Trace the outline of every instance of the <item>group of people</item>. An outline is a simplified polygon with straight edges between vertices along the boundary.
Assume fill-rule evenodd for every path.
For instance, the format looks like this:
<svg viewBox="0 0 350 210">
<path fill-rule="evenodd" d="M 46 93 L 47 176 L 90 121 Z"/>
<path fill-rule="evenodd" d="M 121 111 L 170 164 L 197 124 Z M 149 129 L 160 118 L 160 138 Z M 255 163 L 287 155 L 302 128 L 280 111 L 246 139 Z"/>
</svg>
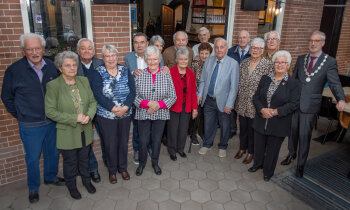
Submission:
<svg viewBox="0 0 350 210">
<path fill-rule="evenodd" d="M 335 59 L 322 52 L 322 48 L 325 42 L 325 34 L 319 31 L 313 32 L 310 37 L 308 54 L 299 56 L 291 75 L 291 53 L 279 49 L 280 35 L 276 30 L 265 34 L 264 38 L 254 38 L 251 42 L 248 30 L 239 31 L 238 45 L 230 48 L 224 38 L 216 38 L 213 44 L 209 42 L 210 34 L 208 29 L 201 27 L 198 36 L 200 43 L 189 49 L 187 33 L 180 31 L 176 32 L 173 37 L 174 45 L 164 50 L 164 40 L 158 35 L 152 37 L 149 42 L 145 34 L 137 33 L 133 38 L 134 51 L 125 55 L 125 66 L 118 63 L 119 54 L 115 46 L 107 44 L 102 47 L 102 59 L 96 58 L 93 40 L 82 38 L 77 45 L 77 52 L 65 51 L 58 54 L 53 62 L 43 57 L 46 41 L 39 35 L 31 33 L 22 35 L 20 39 L 24 57 L 9 66 L 5 73 L 1 98 L 6 108 L 18 121 L 20 135 L 26 152 L 27 176 L 29 192 L 29 201 L 33 203 L 39 200 L 38 192 L 40 181 L 39 159 L 42 150 L 44 159 L 44 184 L 66 185 L 72 197 L 76 199 L 82 198 L 76 183 L 77 174 L 81 176 L 83 185 L 89 193 L 97 192 L 91 181 L 97 182 L 101 180 L 98 170 L 98 165 L 91 145 L 93 141 L 93 124 L 100 137 L 103 162 L 108 170 L 110 183 L 117 184 L 117 172 L 125 181 L 130 179 L 127 167 L 128 144 L 131 120 L 133 124 L 133 135 L 134 163 L 138 164 L 136 176 L 142 175 L 149 155 L 155 174 L 160 175 L 162 171 L 158 163 L 162 139 L 166 138 L 166 144 L 170 159 L 176 162 L 178 153 L 183 159 L 187 156 L 184 150 L 188 133 L 192 144 L 199 145 L 198 136 L 204 140 L 198 154 L 205 155 L 212 146 L 215 138 L 218 123 L 221 129 L 218 154 L 221 158 L 225 157 L 229 139 L 236 133 L 238 119 L 240 146 L 234 158 L 239 159 L 246 153 L 243 164 L 254 162 L 248 172 L 254 172 L 263 167 L 264 180 L 268 181 L 273 176 L 282 142 L 288 136 L 289 155 L 281 164 L 288 165 L 296 157 L 297 145 L 299 141 L 298 161 L 296 175 L 302 178 L 310 144 L 311 134 L 321 102 L 323 86 L 327 81 L 338 102 L 337 107 L 340 112 L 345 109 L 345 96 L 339 81 Z M 63 178 L 57 177 L 58 168 L 58 150 L 63 155 Z"/>
</svg>

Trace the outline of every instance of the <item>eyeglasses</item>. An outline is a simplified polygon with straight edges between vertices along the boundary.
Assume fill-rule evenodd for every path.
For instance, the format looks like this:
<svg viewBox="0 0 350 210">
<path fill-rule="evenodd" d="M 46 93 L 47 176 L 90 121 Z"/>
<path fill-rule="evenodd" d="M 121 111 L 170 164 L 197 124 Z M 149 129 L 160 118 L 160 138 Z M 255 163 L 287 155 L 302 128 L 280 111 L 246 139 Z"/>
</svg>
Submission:
<svg viewBox="0 0 350 210">
<path fill-rule="evenodd" d="M 250 47 L 251 50 L 255 50 L 259 51 L 263 49 L 262 47 L 255 47 L 254 46 Z"/>
<path fill-rule="evenodd" d="M 280 39 L 276 38 L 267 38 L 266 41 L 269 42 L 278 41 Z"/>
<path fill-rule="evenodd" d="M 36 48 L 26 48 L 25 51 L 33 53 L 35 51 L 36 52 L 40 52 L 44 49 L 42 47 L 38 47 Z"/>
<path fill-rule="evenodd" d="M 274 62 L 275 65 L 283 65 L 281 64 L 285 65 L 289 63 L 288 62 Z"/>
<path fill-rule="evenodd" d="M 310 43 L 319 43 L 324 40 L 309 40 Z"/>
</svg>

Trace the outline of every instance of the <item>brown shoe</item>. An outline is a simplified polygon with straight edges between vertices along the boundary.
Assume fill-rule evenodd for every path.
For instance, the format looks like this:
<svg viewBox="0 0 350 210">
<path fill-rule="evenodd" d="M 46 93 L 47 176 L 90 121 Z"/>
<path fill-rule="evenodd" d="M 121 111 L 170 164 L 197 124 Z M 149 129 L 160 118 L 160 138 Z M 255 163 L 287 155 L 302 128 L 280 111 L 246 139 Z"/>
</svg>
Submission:
<svg viewBox="0 0 350 210">
<path fill-rule="evenodd" d="M 111 184 L 116 184 L 117 182 L 117 178 L 115 174 L 109 174 L 109 180 Z"/>
<path fill-rule="evenodd" d="M 247 164 L 251 163 L 251 162 L 253 159 L 254 155 L 253 154 L 249 154 L 249 152 L 245 158 L 242 163 Z"/>
<path fill-rule="evenodd" d="M 243 155 L 244 154 L 246 153 L 246 150 L 238 150 L 235 156 L 233 157 L 236 159 L 240 159 Z"/>
<path fill-rule="evenodd" d="M 130 176 L 128 172 L 127 171 L 125 172 L 121 172 L 121 177 L 122 175 L 123 180 L 130 180 Z"/>
</svg>

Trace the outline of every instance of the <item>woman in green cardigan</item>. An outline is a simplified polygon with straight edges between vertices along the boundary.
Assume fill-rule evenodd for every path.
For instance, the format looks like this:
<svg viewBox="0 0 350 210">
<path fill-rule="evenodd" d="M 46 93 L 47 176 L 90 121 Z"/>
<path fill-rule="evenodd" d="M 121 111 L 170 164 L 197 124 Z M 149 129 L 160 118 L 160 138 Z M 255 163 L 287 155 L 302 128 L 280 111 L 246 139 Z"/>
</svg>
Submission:
<svg viewBox="0 0 350 210">
<path fill-rule="evenodd" d="M 91 178 L 89 172 L 89 163 L 88 165 L 90 147 L 93 137 L 92 126 L 91 122 L 96 112 L 97 103 L 94 97 L 87 78 L 76 76 L 77 72 L 78 56 L 73 52 L 69 51 L 65 51 L 55 56 L 55 64 L 62 74 L 56 79 L 47 84 L 47 90 L 45 98 L 45 110 L 47 117 L 56 122 L 57 134 L 57 148 L 61 151 L 63 158 L 63 171 L 67 187 L 71 196 L 75 199 L 80 199 L 81 195 L 76 186 L 76 174 L 79 169 L 83 184 L 89 193 L 95 193 L 96 189 L 91 183 Z"/>
</svg>

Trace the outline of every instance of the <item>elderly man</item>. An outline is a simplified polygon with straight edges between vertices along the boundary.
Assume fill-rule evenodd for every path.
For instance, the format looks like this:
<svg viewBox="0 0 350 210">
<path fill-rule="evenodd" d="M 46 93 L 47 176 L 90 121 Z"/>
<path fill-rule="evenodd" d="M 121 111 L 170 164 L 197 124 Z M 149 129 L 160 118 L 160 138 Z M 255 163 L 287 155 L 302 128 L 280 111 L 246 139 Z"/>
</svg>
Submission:
<svg viewBox="0 0 350 210">
<path fill-rule="evenodd" d="M 213 49 L 215 45 L 209 42 L 210 34 L 209 30 L 205 27 L 202 27 L 199 29 L 198 38 L 200 42 L 200 43 L 197 44 L 192 47 L 192 48 L 194 55 L 193 59 L 195 60 L 199 60 L 199 53 L 198 49 L 201 44 L 204 43 L 209 43 Z M 213 50 L 210 56 L 215 56 L 215 52 Z"/>
<path fill-rule="evenodd" d="M 56 147 L 56 124 L 45 116 L 44 97 L 46 90 L 46 84 L 57 77 L 58 73 L 52 61 L 43 57 L 43 53 L 46 45 L 45 41 L 40 35 L 29 33 L 21 35 L 20 39 L 21 47 L 23 51 L 24 57 L 17 61 L 7 68 L 3 81 L 2 92 L 1 98 L 8 112 L 12 114 L 18 121 L 20 137 L 23 143 L 25 151 L 25 157 L 27 168 L 27 183 L 29 190 L 29 199 L 30 203 L 36 203 L 39 199 L 38 191 L 40 184 L 40 175 L 39 162 L 41 151 L 43 151 L 44 165 L 44 183 L 58 186 L 62 186 L 65 184 L 63 179 L 56 176 L 58 171 L 58 151 Z"/>
<path fill-rule="evenodd" d="M 295 158 L 298 143 L 299 141 L 298 161 L 297 163 L 296 176 L 302 178 L 309 151 L 313 127 L 314 127 L 316 118 L 321 106 L 322 93 L 325 83 L 328 82 L 330 89 L 338 102 L 336 106 L 339 111 L 343 111 L 346 107 L 344 92 L 339 79 L 336 60 L 332 57 L 322 52 L 322 47 L 324 46 L 326 37 L 324 33 L 319 31 L 314 31 L 311 35 L 309 41 L 309 53 L 298 57 L 293 74 L 293 77 L 299 80 L 302 85 L 300 100 L 300 106 L 296 113 L 294 114 L 292 122 L 292 132 L 289 141 L 289 154 L 287 158 Z"/>
<path fill-rule="evenodd" d="M 193 58 L 193 52 L 191 48 L 187 47 L 187 45 L 188 43 L 188 36 L 186 32 L 182 31 L 177 31 L 173 36 L 174 46 L 169 47 L 166 49 L 165 50 L 163 54 L 164 65 L 170 68 L 176 65 L 176 52 L 179 47 L 185 47 L 189 50 L 190 54 L 190 58 Z M 190 67 L 192 63 L 192 59 L 189 59 L 188 67 L 189 65 Z"/>
<path fill-rule="evenodd" d="M 90 81 L 92 80 L 91 75 L 91 71 L 94 71 L 96 67 L 97 67 L 105 63 L 100 59 L 95 57 L 95 51 L 94 44 L 92 40 L 85 38 L 83 38 L 78 41 L 77 46 L 77 54 L 79 55 L 79 59 L 80 61 L 78 65 L 78 71 L 77 75 L 79 76 L 83 76 L 87 77 Z M 97 183 L 101 181 L 100 175 L 98 171 L 98 163 L 91 146 L 91 149 L 89 153 L 89 164 L 91 179 L 95 182 Z M 101 135 L 100 134 L 99 126 L 96 120 L 93 120 L 96 130 L 99 134 L 102 153 L 102 157 L 105 164 L 106 166 L 106 159 L 105 155 L 104 142 Z"/>
<path fill-rule="evenodd" d="M 226 150 L 230 132 L 230 115 L 234 105 L 238 89 L 239 77 L 239 66 L 237 61 L 226 55 L 228 48 L 226 40 L 222 38 L 216 38 L 214 44 L 214 48 L 216 56 L 208 57 L 203 68 L 199 84 L 198 97 L 198 104 L 204 105 L 204 127 L 205 131 L 204 134 L 203 147 L 199 150 L 199 154 L 206 154 L 208 150 L 212 147 L 216 133 L 217 123 L 219 122 L 221 129 L 218 157 L 226 157 Z"/>
<path fill-rule="evenodd" d="M 275 31 L 271 31 L 264 34 L 264 38 L 266 45 L 265 50 L 263 54 L 263 55 L 266 59 L 271 60 L 273 55 L 279 50 L 280 40 L 280 36 L 279 32 Z"/>
</svg>

